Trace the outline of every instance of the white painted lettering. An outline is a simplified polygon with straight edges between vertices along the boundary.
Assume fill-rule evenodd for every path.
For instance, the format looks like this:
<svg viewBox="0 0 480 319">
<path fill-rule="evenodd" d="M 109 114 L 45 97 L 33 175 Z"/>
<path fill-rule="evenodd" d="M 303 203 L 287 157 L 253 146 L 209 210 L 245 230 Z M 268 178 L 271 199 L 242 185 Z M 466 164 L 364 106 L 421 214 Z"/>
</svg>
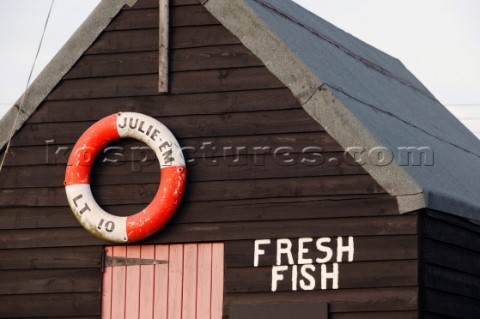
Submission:
<svg viewBox="0 0 480 319">
<path fill-rule="evenodd" d="M 321 289 L 326 291 L 327 287 L 327 280 L 330 279 L 332 280 L 332 289 L 338 289 L 338 280 L 339 276 L 338 263 L 333 263 L 333 271 L 331 272 L 327 272 L 327 265 L 323 264 L 321 266 Z"/>
<path fill-rule="evenodd" d="M 337 241 L 337 262 L 342 262 L 343 260 L 343 253 L 348 253 L 348 262 L 352 262 L 354 257 L 354 242 L 353 237 L 350 236 L 348 239 L 348 245 L 344 246 L 343 243 L 343 238 L 338 236 Z"/>
<path fill-rule="evenodd" d="M 271 243 L 271 240 L 269 239 L 264 239 L 260 240 L 255 240 L 254 251 L 254 267 L 258 267 L 259 263 L 259 259 L 260 255 L 264 255 L 265 254 L 265 250 L 261 249 L 260 246 L 261 245 L 267 245 Z"/>
<path fill-rule="evenodd" d="M 313 242 L 313 238 L 300 238 L 298 241 L 298 264 L 303 265 L 308 264 L 312 264 L 313 262 L 314 261 L 310 258 L 304 258 L 304 254 L 308 254 L 309 253 L 309 249 L 304 247 L 304 244 L 307 243 Z"/>
<path fill-rule="evenodd" d="M 318 238 L 306 237 L 302 237 L 294 239 L 284 238 L 277 239 L 275 244 L 273 239 L 265 239 L 255 240 L 254 245 L 254 267 L 259 267 L 272 266 L 271 281 L 271 291 L 275 292 L 279 290 L 279 286 L 282 281 L 287 281 L 283 284 L 282 289 L 287 288 L 287 284 L 291 282 L 291 291 L 309 291 L 317 289 L 327 290 L 328 289 L 339 289 L 340 264 L 343 262 L 353 262 L 355 253 L 354 248 L 354 236 L 345 237 L 322 237 Z M 293 254 L 294 248 L 299 250 Z M 268 251 L 268 259 L 266 256 Z"/>
<path fill-rule="evenodd" d="M 278 239 L 277 242 L 277 247 L 276 264 L 281 266 L 282 262 L 282 255 L 286 255 L 288 260 L 288 264 L 293 265 L 294 263 L 293 257 L 291 249 L 292 249 L 292 243 L 290 239 Z"/>
<path fill-rule="evenodd" d="M 284 278 L 283 274 L 280 273 L 288 270 L 288 266 L 272 266 L 272 279 L 271 288 L 272 292 L 278 291 L 277 290 L 278 286 L 278 282 L 283 280 Z"/>
<path fill-rule="evenodd" d="M 313 273 L 315 272 L 316 267 L 313 265 L 303 265 L 301 268 L 301 275 L 302 275 L 304 279 L 300 280 L 300 286 L 302 290 L 307 290 L 307 291 L 315 289 L 316 283 Z M 309 269 L 311 272 L 310 274 L 308 271 Z"/>
<path fill-rule="evenodd" d="M 298 272 L 298 266 L 296 265 L 295 264 L 292 268 L 292 291 L 297 291 Z"/>
<path fill-rule="evenodd" d="M 316 262 L 320 264 L 325 263 L 327 263 L 332 259 L 333 255 L 333 251 L 330 247 L 323 245 L 331 242 L 331 239 L 327 237 L 324 238 L 319 238 L 316 242 L 316 246 L 318 251 L 325 253 L 325 257 L 321 258 L 316 258 Z"/>
</svg>

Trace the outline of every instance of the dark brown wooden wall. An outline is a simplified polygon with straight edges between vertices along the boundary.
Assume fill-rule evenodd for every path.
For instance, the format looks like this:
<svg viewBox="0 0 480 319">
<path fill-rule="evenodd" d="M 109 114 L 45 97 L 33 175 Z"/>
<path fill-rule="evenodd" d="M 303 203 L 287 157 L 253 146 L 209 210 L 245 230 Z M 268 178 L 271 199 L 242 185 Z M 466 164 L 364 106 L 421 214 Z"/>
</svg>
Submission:
<svg viewBox="0 0 480 319">
<path fill-rule="evenodd" d="M 421 252 L 422 265 L 420 277 L 422 290 L 422 307 L 426 318 L 480 318 L 480 225 L 476 225 L 464 219 L 436 211 L 428 210 L 420 222 L 423 241 Z"/>
<path fill-rule="evenodd" d="M 151 243 L 225 241 L 225 316 L 231 302 L 298 300 L 327 301 L 333 319 L 359 318 L 417 318 L 417 214 L 399 216 L 395 202 L 361 167 L 353 165 L 351 159 L 344 160 L 342 148 L 303 110 L 287 88 L 267 70 L 265 66 L 195 0 L 173 0 L 172 7 L 170 95 L 158 95 L 158 0 L 140 0 L 133 9 L 124 9 L 78 62 L 13 139 L 6 165 L 0 175 L 0 318 L 99 318 L 101 308 L 101 257 L 104 244 L 83 229 L 70 212 L 63 187 L 63 181 L 68 152 L 85 129 L 104 116 L 121 111 L 137 111 L 156 117 L 170 128 L 183 146 L 193 147 L 198 151 L 186 151 L 187 158 L 196 161 L 189 166 L 187 189 L 180 208 L 168 226 L 144 242 Z M 261 278 L 266 269 L 251 269 L 253 241 L 260 238 L 356 236 L 356 260 L 344 267 L 340 290 L 270 293 Z M 123 165 L 109 166 L 96 162 L 92 184 L 96 198 L 107 211 L 128 215 L 145 206 L 153 197 L 158 185 L 158 166 L 152 153 L 147 154 L 151 165 L 141 166 L 138 160 L 145 155 L 130 149 L 141 145 L 134 141 L 122 141 L 115 144 L 128 150 L 121 159 Z M 271 150 L 289 145 L 299 157 L 304 147 L 315 146 L 322 148 L 325 159 L 338 159 L 342 164 L 326 161 L 323 165 L 310 166 L 299 163 L 286 165 Z M 245 155 L 237 163 L 229 150 L 224 157 L 222 149 L 229 146 L 245 146 Z M 254 162 L 254 146 L 272 148 Z M 216 145 L 217 151 L 208 148 Z"/>
</svg>

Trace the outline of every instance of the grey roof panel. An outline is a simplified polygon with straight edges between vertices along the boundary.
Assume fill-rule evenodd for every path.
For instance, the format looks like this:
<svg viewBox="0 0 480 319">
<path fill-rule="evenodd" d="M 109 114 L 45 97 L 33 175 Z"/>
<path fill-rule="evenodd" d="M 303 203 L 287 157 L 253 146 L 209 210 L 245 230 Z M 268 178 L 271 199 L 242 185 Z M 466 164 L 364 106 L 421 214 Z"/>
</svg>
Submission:
<svg viewBox="0 0 480 319">
<path fill-rule="evenodd" d="M 423 87 L 417 79 L 396 59 L 375 49 L 314 15 L 290 1 L 268 0 L 246 0 L 247 4 L 253 8 L 258 15 L 296 55 L 318 78 L 320 82 L 343 91 L 353 97 L 402 119 L 414 126 L 421 127 L 433 134 L 452 143 L 457 143 L 457 133 L 462 137 L 462 144 L 480 154 L 480 147 L 477 138 L 471 133 Z M 305 25 L 314 25 L 320 37 L 294 21 L 299 21 Z M 279 13 L 259 3 L 265 3 L 283 12 Z M 322 38 L 334 39 L 335 44 Z M 286 18 L 285 11 L 292 20 Z"/>
<path fill-rule="evenodd" d="M 354 116 L 365 125 L 373 136 L 379 137 L 380 144 L 386 147 L 393 152 L 396 164 L 405 170 L 416 182 L 425 194 L 426 206 L 430 208 L 453 213 L 472 219 L 479 218 L 479 208 L 480 199 L 478 173 L 480 162 L 478 155 L 462 150 L 433 136 L 406 124 L 402 121 L 385 113 L 377 111 L 339 92 L 334 92 L 336 96 L 353 111 Z M 419 147 L 426 146 L 431 148 L 432 162 L 415 163 L 411 160 L 407 161 L 402 149 L 405 145 Z M 392 193 L 401 190 L 397 195 L 403 195 L 409 192 L 397 186 Z M 457 205 L 461 203 L 470 209 L 465 210 Z M 382 182 L 385 186 L 388 181 Z M 375 170 L 381 170 L 378 166 Z"/>
<path fill-rule="evenodd" d="M 390 165 L 380 166 L 367 163 L 365 169 L 392 195 L 396 197 L 402 212 L 427 207 L 473 219 L 480 220 L 480 196 L 476 193 L 480 186 L 480 141 L 442 105 L 432 95 L 399 61 L 363 42 L 288 0 L 209 0 L 205 6 L 251 50 L 255 53 L 278 78 L 289 87 L 312 117 L 316 120 L 346 149 L 353 146 L 361 146 L 369 149 L 380 146 L 390 150 L 395 154 L 395 159 Z M 398 150 L 405 147 L 430 147 L 434 155 L 433 166 L 404 165 Z"/>
<path fill-rule="evenodd" d="M 305 54 L 305 61 L 314 62 L 310 66 L 320 67 L 319 60 L 321 57 L 314 47 L 321 42 L 328 42 L 334 45 L 337 52 L 341 51 L 358 60 L 379 68 L 413 85 L 426 92 L 428 91 L 421 82 L 408 72 L 400 61 L 351 35 L 319 17 L 293 2 L 288 0 L 247 0 L 248 5 L 255 10 L 259 17 L 263 19 L 277 34 L 283 40 L 292 48 L 302 48 L 302 50 L 296 52 Z M 308 38 L 309 42 L 305 42 Z"/>
</svg>

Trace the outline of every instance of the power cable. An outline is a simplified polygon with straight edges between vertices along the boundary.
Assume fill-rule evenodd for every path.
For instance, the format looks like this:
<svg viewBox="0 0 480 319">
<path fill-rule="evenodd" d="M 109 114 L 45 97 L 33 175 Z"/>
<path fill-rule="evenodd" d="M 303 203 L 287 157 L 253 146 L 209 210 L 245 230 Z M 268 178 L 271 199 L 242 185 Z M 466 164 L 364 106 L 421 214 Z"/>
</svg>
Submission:
<svg viewBox="0 0 480 319">
<path fill-rule="evenodd" d="M 52 10 L 55 0 L 52 0 L 51 3 L 46 20 L 44 25 L 42 34 L 36 54 L 29 74 L 26 86 L 25 92 L 22 97 L 20 104 L 18 107 L 18 112 L 15 118 L 5 150 L 2 160 L 0 164 L 0 173 L 2 169 L 7 155 L 9 150 L 15 129 L 18 119 L 23 107 L 27 93 L 27 90 L 30 84 L 31 78 L 38 58 L 46 31 L 51 14 Z"/>
</svg>

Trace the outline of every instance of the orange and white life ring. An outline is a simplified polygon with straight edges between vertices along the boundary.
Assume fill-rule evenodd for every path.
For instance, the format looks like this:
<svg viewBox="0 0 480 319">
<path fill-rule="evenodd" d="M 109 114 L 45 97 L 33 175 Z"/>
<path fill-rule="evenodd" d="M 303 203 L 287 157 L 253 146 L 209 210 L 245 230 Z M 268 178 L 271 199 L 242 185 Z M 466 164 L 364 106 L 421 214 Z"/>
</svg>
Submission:
<svg viewBox="0 0 480 319">
<path fill-rule="evenodd" d="M 145 238 L 162 228 L 172 216 L 179 205 L 185 187 L 186 175 L 185 161 L 179 144 L 168 128 L 154 118 L 139 113 L 125 112 L 111 115 L 100 120 L 93 125 L 80 137 L 70 155 L 66 171 L 65 182 L 65 188 L 69 204 L 75 216 L 86 229 L 96 236 L 109 241 L 119 243 L 134 242 Z M 133 215 L 126 217 L 115 216 L 104 211 L 97 203 L 92 194 L 90 186 L 90 172 L 96 157 L 108 144 L 119 138 L 133 138 L 143 142 L 153 149 L 160 163 L 161 173 L 161 179 L 159 188 L 152 202 L 143 210 Z"/>
</svg>

